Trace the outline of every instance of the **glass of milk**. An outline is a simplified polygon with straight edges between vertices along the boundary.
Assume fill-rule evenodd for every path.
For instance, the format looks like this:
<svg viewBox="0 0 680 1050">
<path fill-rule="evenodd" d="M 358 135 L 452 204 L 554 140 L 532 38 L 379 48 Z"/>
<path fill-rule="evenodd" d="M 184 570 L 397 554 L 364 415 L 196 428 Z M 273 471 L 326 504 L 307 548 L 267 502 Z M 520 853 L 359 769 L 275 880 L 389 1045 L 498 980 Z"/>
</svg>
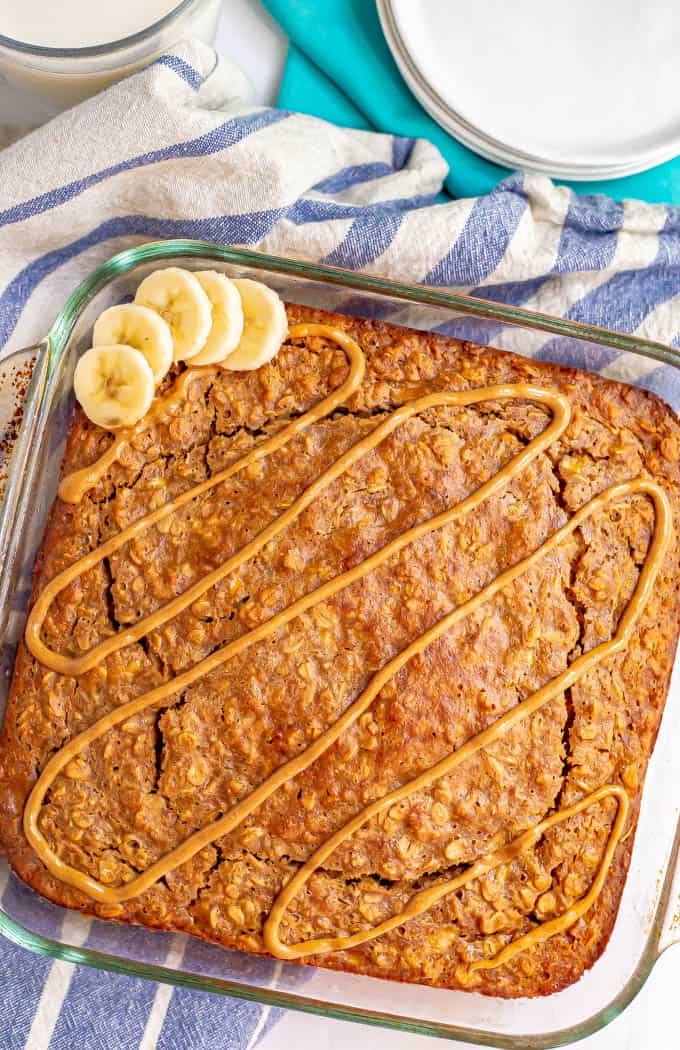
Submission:
<svg viewBox="0 0 680 1050">
<path fill-rule="evenodd" d="M 97 92 L 109 84 L 149 62 L 181 39 L 195 37 L 210 42 L 214 37 L 222 0 L 73 0 L 10 0 L 0 4 L 0 120 L 9 123 L 37 123 Z M 8 116 L 8 98 L 13 117 Z"/>
</svg>

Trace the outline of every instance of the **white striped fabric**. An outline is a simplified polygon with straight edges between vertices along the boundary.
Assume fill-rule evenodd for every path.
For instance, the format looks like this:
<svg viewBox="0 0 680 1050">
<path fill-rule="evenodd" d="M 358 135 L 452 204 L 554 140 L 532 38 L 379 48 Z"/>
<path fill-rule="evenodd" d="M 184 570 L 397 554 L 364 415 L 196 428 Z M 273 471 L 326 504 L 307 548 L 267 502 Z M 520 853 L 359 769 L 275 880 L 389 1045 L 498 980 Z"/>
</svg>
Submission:
<svg viewBox="0 0 680 1050">
<path fill-rule="evenodd" d="M 65 998 L 68 992 L 75 968 L 73 963 L 56 959 L 51 966 L 40 996 L 27 1038 L 27 1046 L 34 1050 L 47 1050 Z M 80 916 L 67 913 L 64 918 L 62 929 L 63 940 L 74 947 L 79 947 L 85 943 L 90 930 L 91 922 L 82 920 Z"/>
<path fill-rule="evenodd" d="M 158 238 L 184 236 L 249 246 L 477 294 L 677 344 L 680 339 L 680 210 L 631 201 L 621 204 L 602 197 L 580 196 L 539 176 L 511 176 L 484 199 L 451 201 L 440 195 L 447 167 L 437 150 L 427 142 L 334 127 L 307 116 L 251 107 L 238 100 L 238 83 L 208 47 L 190 42 L 0 153 L 0 354 L 41 338 L 71 289 L 96 265 L 124 247 Z M 228 1044 L 236 1050 L 251 1050 L 279 1015 L 257 1006 L 153 985 L 31 955 L 7 942 L 0 953 L 3 1012 L 13 1021 L 0 1029 L 0 1050 L 47 1047 L 62 1050 L 78 1045 L 77 1032 L 106 1033 L 107 1042 L 82 1043 L 120 1048 L 212 1048 Z M 468 325 L 468 334 L 519 352 L 597 370 L 642 385 L 680 408 L 680 371 L 648 362 L 633 362 L 611 351 L 486 324 Z M 97 947 L 98 930 L 46 912 L 44 936 Z M 26 913 L 26 891 L 0 873 L 0 896 L 15 917 Z M 184 941 L 178 937 L 156 961 L 181 966 Z M 408 323 L 406 307 L 392 319 Z"/>
</svg>

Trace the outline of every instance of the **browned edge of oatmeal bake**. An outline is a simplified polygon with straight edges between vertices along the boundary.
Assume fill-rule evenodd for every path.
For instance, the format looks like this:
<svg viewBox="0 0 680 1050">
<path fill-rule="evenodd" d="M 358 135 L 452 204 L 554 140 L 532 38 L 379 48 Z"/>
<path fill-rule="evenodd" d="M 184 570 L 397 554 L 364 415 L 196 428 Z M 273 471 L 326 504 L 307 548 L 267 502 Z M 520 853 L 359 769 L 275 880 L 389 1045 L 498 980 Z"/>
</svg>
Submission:
<svg viewBox="0 0 680 1050">
<path fill-rule="evenodd" d="M 565 435 L 471 516 L 423 539 L 363 580 L 170 700 L 112 731 L 67 768 L 49 792 L 40 820 L 43 832 L 65 861 L 110 885 L 130 877 L 231 806 L 337 717 L 387 658 L 542 542 L 593 496 L 613 483 L 643 475 L 658 479 L 672 500 L 677 532 L 629 645 L 456 771 L 367 825 L 333 855 L 287 912 L 286 939 L 372 926 L 403 906 L 415 887 L 425 887 L 608 781 L 629 791 L 633 827 L 670 677 L 679 621 L 680 424 L 655 395 L 589 374 L 374 321 L 288 306 L 290 324 L 321 320 L 351 333 L 367 355 L 367 376 L 347 404 L 259 465 L 147 533 L 70 585 L 52 606 L 42 634 L 52 649 L 75 655 L 179 593 L 245 543 L 389 410 L 423 393 L 527 381 L 566 393 L 574 413 Z M 499 469 L 546 426 L 549 413 L 528 401 L 496 402 L 469 408 L 436 408 L 410 420 L 337 482 L 266 550 L 168 624 L 76 679 L 50 673 L 20 645 L 0 752 L 0 843 L 19 878 L 56 903 L 101 917 L 190 933 L 220 945 L 263 954 L 261 927 L 281 886 L 323 840 L 369 800 L 424 770 L 613 633 L 645 560 L 653 523 L 652 505 L 640 496 L 606 509 L 512 585 L 416 658 L 384 688 L 370 710 L 330 751 L 235 830 L 125 905 L 101 905 L 50 875 L 23 837 L 22 814 L 27 795 L 50 754 L 114 706 L 165 681 L 422 520 L 458 502 Z M 283 421 L 302 412 L 343 381 L 344 354 L 325 339 L 291 340 L 269 366 L 194 382 L 183 415 L 144 434 L 79 505 L 54 502 L 35 572 L 32 598 L 58 572 L 134 519 L 227 465 Z M 446 898 L 425 914 L 370 942 L 305 961 L 339 970 L 458 988 L 462 964 L 489 955 L 582 897 L 591 882 L 611 827 L 613 808 L 601 803 L 547 833 L 535 848 Z M 603 952 L 616 917 L 633 843 L 632 829 L 620 842 L 602 894 L 576 925 L 464 985 L 484 993 L 510 997 L 549 994 L 576 980 Z M 61 472 L 89 465 L 105 450 L 111 438 L 75 409 Z"/>
</svg>

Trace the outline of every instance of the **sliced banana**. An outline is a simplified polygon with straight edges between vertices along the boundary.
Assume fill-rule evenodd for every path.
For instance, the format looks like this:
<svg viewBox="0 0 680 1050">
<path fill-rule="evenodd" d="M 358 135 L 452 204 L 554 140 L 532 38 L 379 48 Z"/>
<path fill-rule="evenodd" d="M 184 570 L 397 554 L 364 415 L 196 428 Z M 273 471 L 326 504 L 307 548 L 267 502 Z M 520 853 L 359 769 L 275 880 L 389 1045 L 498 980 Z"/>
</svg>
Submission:
<svg viewBox="0 0 680 1050">
<path fill-rule="evenodd" d="M 140 420 L 148 411 L 153 399 L 155 387 L 153 372 L 144 355 L 137 349 L 124 345 L 97 346 L 87 350 L 78 361 L 74 376 L 74 386 L 75 394 L 89 419 L 100 426 L 109 429 L 132 425 Z"/>
<path fill-rule="evenodd" d="M 197 271 L 194 275 L 210 300 L 212 311 L 212 325 L 210 333 L 203 347 L 191 360 L 191 364 L 201 366 L 221 362 L 236 349 L 240 341 L 244 325 L 244 317 L 240 294 L 233 282 L 223 274 L 215 271 Z"/>
<path fill-rule="evenodd" d="M 173 361 L 173 338 L 169 325 L 156 311 L 136 303 L 128 303 L 110 307 L 102 313 L 94 324 L 93 333 L 93 345 L 127 345 L 139 350 L 145 357 L 151 368 L 156 384 L 160 383 L 168 371 Z"/>
<path fill-rule="evenodd" d="M 189 271 L 176 267 L 171 267 L 153 272 L 142 281 L 137 290 L 135 302 L 156 311 L 169 325 L 173 340 L 173 356 L 175 361 L 192 359 L 202 349 L 210 333 L 212 322 L 212 312 L 210 300 L 196 277 Z"/>
<path fill-rule="evenodd" d="M 230 370 L 253 370 L 268 362 L 276 355 L 288 333 L 287 316 L 283 302 L 274 290 L 259 282 L 249 279 L 235 279 L 233 283 L 240 294 L 244 316 L 244 324 L 243 333 L 237 349 L 221 362 L 222 366 Z"/>
</svg>

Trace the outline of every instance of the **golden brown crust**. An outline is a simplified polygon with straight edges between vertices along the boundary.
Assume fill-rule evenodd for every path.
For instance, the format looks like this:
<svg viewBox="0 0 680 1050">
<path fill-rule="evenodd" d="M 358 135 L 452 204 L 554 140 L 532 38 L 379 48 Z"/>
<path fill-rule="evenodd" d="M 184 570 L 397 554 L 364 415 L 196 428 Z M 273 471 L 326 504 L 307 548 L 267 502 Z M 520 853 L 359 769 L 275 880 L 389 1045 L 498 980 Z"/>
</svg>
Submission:
<svg viewBox="0 0 680 1050">
<path fill-rule="evenodd" d="M 74 656 L 168 600 L 243 545 L 388 410 L 425 392 L 529 381 L 565 392 L 575 412 L 562 439 L 470 517 L 423 539 L 365 579 L 191 687 L 160 710 L 144 712 L 94 745 L 53 785 L 40 826 L 65 861 L 103 881 L 119 882 L 222 813 L 338 716 L 384 662 L 439 617 L 548 538 L 579 506 L 614 482 L 648 474 L 665 486 L 680 522 L 680 427 L 667 406 L 646 392 L 580 373 L 423 333 L 330 315 L 360 343 L 369 360 L 365 382 L 346 406 L 271 457 L 178 513 L 72 584 L 52 605 L 43 638 L 57 650 Z M 500 468 L 548 422 L 538 405 L 499 402 L 472 408 L 437 408 L 409 421 L 342 478 L 267 549 L 174 620 L 75 680 L 50 673 L 20 647 L 0 757 L 0 839 L 16 873 L 51 900 L 106 917 L 187 932 L 230 946 L 261 952 L 261 926 L 281 885 L 318 844 L 372 798 L 407 781 L 564 669 L 575 656 L 609 637 L 635 585 L 651 534 L 652 507 L 640 496 L 597 515 L 574 538 L 414 660 L 384 689 L 366 716 L 323 757 L 237 829 L 138 898 L 118 907 L 100 905 L 49 876 L 22 836 L 21 815 L 27 794 L 50 753 L 121 701 L 150 689 L 366 556 L 410 526 L 456 503 Z M 415 887 L 426 885 L 606 782 L 622 782 L 632 797 L 634 817 L 667 690 L 678 626 L 678 529 L 656 588 L 629 646 L 448 777 L 371 823 L 339 849 L 288 911 L 284 940 L 360 929 L 399 909 Z M 35 578 L 35 588 L 137 517 L 225 466 L 291 414 L 302 412 L 342 381 L 346 368 L 343 353 L 319 338 L 286 347 L 269 367 L 198 382 L 182 416 L 143 435 L 120 464 L 78 505 L 54 504 Z M 609 832 L 615 806 L 604 802 L 548 833 L 536 849 L 446 899 L 426 914 L 363 946 L 311 960 L 322 966 L 457 987 L 462 963 L 494 953 L 538 922 L 559 913 L 587 890 Z M 572 929 L 475 978 L 473 989 L 505 996 L 547 994 L 575 980 L 600 955 L 613 926 L 633 840 L 622 841 L 600 900 Z M 69 471 L 94 461 L 111 439 L 75 413 L 62 468 Z M 329 315 L 292 306 L 289 320 L 329 320 Z"/>
</svg>

